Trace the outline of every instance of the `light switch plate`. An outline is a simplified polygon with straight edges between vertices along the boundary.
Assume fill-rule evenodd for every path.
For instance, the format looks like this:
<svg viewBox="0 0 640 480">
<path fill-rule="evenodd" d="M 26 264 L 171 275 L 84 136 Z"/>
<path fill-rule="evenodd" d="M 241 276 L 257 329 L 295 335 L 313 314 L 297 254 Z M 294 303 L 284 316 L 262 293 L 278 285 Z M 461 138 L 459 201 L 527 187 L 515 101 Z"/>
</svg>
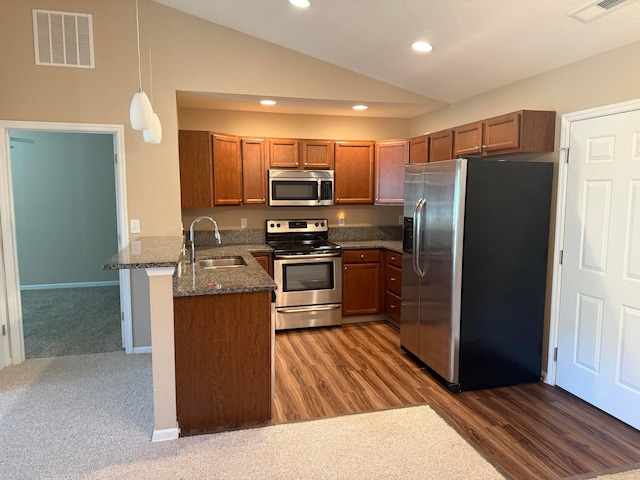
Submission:
<svg viewBox="0 0 640 480">
<path fill-rule="evenodd" d="M 136 219 L 131 219 L 130 222 L 130 233 L 134 234 L 138 234 L 141 232 L 140 227 L 140 220 Z"/>
</svg>

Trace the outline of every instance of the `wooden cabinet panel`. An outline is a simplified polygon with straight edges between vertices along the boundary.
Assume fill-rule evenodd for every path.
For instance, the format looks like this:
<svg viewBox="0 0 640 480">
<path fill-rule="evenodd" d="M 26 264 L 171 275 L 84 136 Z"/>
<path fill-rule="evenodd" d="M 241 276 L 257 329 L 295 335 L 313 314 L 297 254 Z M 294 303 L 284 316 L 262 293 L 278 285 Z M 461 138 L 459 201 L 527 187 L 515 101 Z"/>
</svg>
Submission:
<svg viewBox="0 0 640 480">
<path fill-rule="evenodd" d="M 430 135 L 430 141 L 429 162 L 434 162 L 452 159 L 455 158 L 453 154 L 454 136 L 453 130 L 445 130 L 443 131 L 437 132 Z"/>
<path fill-rule="evenodd" d="M 242 200 L 245 205 L 266 205 L 267 201 L 267 168 L 265 154 L 265 143 L 263 139 L 255 139 L 241 138 L 241 144 L 242 166 Z"/>
<path fill-rule="evenodd" d="M 214 175 L 214 203 L 219 206 L 240 205 L 242 201 L 242 172 L 240 152 L 240 143 L 238 137 L 224 135 L 212 134 L 213 167 Z"/>
<path fill-rule="evenodd" d="M 553 151 L 555 136 L 555 111 L 540 111 L 522 110 L 455 128 L 454 149 L 454 156 L 477 155 L 487 156 L 516 153 L 532 153 Z"/>
<path fill-rule="evenodd" d="M 335 204 L 374 204 L 374 178 L 375 174 L 374 155 L 374 142 L 366 141 L 362 142 L 335 142 Z"/>
<path fill-rule="evenodd" d="M 343 263 L 378 263 L 380 260 L 380 251 L 376 249 L 368 249 L 366 250 L 343 250 L 342 254 L 343 256 Z"/>
<path fill-rule="evenodd" d="M 386 291 L 385 296 L 385 314 L 394 321 L 399 324 L 401 323 L 401 296 L 396 295 L 389 291 Z"/>
<path fill-rule="evenodd" d="M 402 255 L 388 250 L 386 250 L 385 253 L 385 261 L 387 265 L 390 265 L 400 269 L 402 268 Z"/>
<path fill-rule="evenodd" d="M 375 203 L 381 205 L 397 204 L 402 205 L 404 202 L 404 186 L 405 166 L 409 160 L 409 141 L 405 140 L 376 141 L 375 149 L 376 189 L 376 194 Z"/>
<path fill-rule="evenodd" d="M 213 167 L 211 153 L 210 133 L 205 131 L 193 131 L 179 130 L 179 164 L 180 172 L 181 204 L 182 208 L 205 207 L 214 207 L 213 186 Z"/>
<path fill-rule="evenodd" d="M 479 155 L 482 153 L 483 137 L 483 122 L 475 122 L 469 124 L 457 127 L 454 130 L 454 148 L 453 155 L 455 158 L 470 155 Z"/>
<path fill-rule="evenodd" d="M 343 316 L 377 314 L 381 312 L 380 305 L 382 300 L 381 293 L 381 278 L 380 249 L 364 249 L 362 250 L 343 250 Z"/>
<path fill-rule="evenodd" d="M 272 253 L 252 253 L 253 256 L 267 273 L 273 278 L 273 268 Z"/>
<path fill-rule="evenodd" d="M 182 436 L 239 428 L 269 422 L 271 415 L 271 348 L 270 291 L 234 294 L 174 297 L 174 311 L 177 421 Z"/>
<path fill-rule="evenodd" d="M 334 169 L 334 141 L 330 140 L 302 140 L 302 150 L 303 168 L 313 170 Z"/>
<path fill-rule="evenodd" d="M 300 165 L 300 141 L 295 139 L 268 139 L 269 151 L 269 164 L 271 168 L 290 168 L 297 169 Z"/>
<path fill-rule="evenodd" d="M 385 271 L 385 282 L 386 290 L 391 292 L 399 296 L 401 295 L 401 270 L 397 268 L 387 264 Z"/>
<path fill-rule="evenodd" d="M 409 163 L 427 163 L 429 159 L 429 135 L 423 135 L 418 137 L 412 138 L 410 141 L 410 146 Z"/>
</svg>

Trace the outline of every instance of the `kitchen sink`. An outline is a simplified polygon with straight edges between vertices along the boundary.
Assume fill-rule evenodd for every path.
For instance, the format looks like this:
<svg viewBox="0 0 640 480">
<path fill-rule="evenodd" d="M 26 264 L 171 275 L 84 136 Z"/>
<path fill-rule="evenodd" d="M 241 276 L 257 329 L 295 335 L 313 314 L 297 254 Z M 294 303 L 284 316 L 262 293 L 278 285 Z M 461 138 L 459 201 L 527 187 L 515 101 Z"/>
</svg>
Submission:
<svg viewBox="0 0 640 480">
<path fill-rule="evenodd" d="M 246 262 L 242 256 L 230 256 L 228 257 L 221 257 L 201 260 L 198 262 L 201 267 L 208 269 L 218 268 L 239 267 L 247 266 Z"/>
</svg>

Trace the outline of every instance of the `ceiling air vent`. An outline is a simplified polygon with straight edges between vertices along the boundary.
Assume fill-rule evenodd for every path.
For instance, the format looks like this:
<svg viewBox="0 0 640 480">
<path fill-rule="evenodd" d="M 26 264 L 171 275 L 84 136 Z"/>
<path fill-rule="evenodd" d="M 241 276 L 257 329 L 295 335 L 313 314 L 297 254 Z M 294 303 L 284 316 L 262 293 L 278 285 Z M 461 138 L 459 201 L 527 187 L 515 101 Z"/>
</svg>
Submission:
<svg viewBox="0 0 640 480">
<path fill-rule="evenodd" d="M 36 65 L 61 66 L 84 68 L 94 68 L 92 16 L 88 14 L 41 10 L 33 10 L 35 61 Z"/>
<path fill-rule="evenodd" d="M 617 9 L 623 6 L 631 3 L 636 0 L 597 0 L 582 7 L 569 14 L 569 16 L 585 23 L 589 23 L 596 19 Z"/>
</svg>

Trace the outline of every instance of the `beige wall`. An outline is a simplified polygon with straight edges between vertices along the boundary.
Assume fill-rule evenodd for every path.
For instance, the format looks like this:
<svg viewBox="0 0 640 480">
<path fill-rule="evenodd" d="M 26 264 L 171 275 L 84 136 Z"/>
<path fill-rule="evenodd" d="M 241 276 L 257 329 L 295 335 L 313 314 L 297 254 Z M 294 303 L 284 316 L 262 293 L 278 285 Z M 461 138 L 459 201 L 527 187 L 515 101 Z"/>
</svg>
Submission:
<svg viewBox="0 0 640 480">
<path fill-rule="evenodd" d="M 640 41 L 631 44 L 540 75 L 535 76 L 439 109 L 414 119 L 411 128 L 411 135 L 415 136 L 444 129 L 521 109 L 540 110 L 552 110 L 558 113 L 556 128 L 558 135 L 561 114 L 640 98 Z M 473 73 L 469 74 L 472 82 Z M 557 135 L 556 146 L 559 139 Z"/>
</svg>

